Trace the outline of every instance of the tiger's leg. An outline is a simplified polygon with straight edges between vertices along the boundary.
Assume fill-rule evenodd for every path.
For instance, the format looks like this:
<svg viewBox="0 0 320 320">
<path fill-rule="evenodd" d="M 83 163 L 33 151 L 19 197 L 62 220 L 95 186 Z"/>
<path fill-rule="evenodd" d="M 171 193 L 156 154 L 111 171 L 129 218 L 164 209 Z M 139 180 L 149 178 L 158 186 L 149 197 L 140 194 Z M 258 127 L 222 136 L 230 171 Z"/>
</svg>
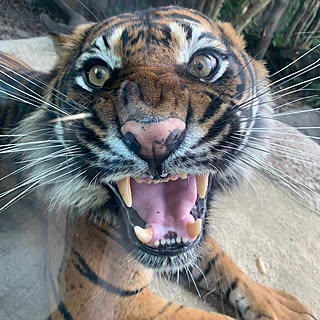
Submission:
<svg viewBox="0 0 320 320">
<path fill-rule="evenodd" d="M 146 319 L 207 320 L 231 320 L 231 318 L 220 314 L 207 312 L 178 305 L 167 301 L 163 298 L 151 293 L 148 288 L 152 275 L 151 271 L 146 269 L 134 259 L 127 250 L 119 232 L 102 223 L 82 219 L 79 221 L 67 222 L 65 229 L 61 228 L 60 223 L 58 228 L 50 226 L 49 234 L 50 254 L 50 271 L 48 275 L 49 290 L 52 309 L 51 319 L 75 319 L 79 320 L 126 319 L 139 320 Z M 63 251 L 59 254 L 59 247 Z"/>
<path fill-rule="evenodd" d="M 218 245 L 212 238 L 207 238 L 207 249 L 200 261 L 199 266 L 203 273 L 200 273 L 195 267 L 193 274 L 198 284 L 202 287 L 211 289 L 217 287 L 219 288 L 221 293 L 226 299 L 241 315 L 245 320 L 260 319 L 304 320 L 311 319 L 316 319 L 308 308 L 300 302 L 298 298 L 282 290 L 266 287 L 250 279 L 231 259 Z"/>
</svg>

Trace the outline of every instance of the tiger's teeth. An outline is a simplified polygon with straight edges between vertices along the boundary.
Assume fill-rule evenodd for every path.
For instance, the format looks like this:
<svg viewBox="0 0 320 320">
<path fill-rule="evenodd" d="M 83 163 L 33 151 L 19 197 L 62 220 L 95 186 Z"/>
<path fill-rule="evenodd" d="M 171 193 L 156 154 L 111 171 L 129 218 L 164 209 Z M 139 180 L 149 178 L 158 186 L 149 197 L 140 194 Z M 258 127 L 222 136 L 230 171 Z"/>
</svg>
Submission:
<svg viewBox="0 0 320 320">
<path fill-rule="evenodd" d="M 187 178 L 187 174 L 185 173 L 181 173 L 180 176 L 181 179 L 186 179 Z"/>
<path fill-rule="evenodd" d="M 197 219 L 194 223 L 190 222 L 187 223 L 187 228 L 186 226 L 187 232 L 191 238 L 195 238 L 196 237 L 200 234 L 202 226 L 202 219 Z"/>
<path fill-rule="evenodd" d="M 147 229 L 143 229 L 143 228 L 139 226 L 135 226 L 134 229 L 134 231 L 138 239 L 142 242 L 146 244 L 149 244 L 152 239 L 153 235 L 153 231 L 151 227 Z"/>
<path fill-rule="evenodd" d="M 120 180 L 116 183 L 119 191 L 121 195 L 123 200 L 128 208 L 132 206 L 132 199 L 130 181 L 130 177 L 127 177 Z"/>
<path fill-rule="evenodd" d="M 144 181 L 140 178 L 134 178 L 134 179 L 137 183 L 141 183 Z"/>
<path fill-rule="evenodd" d="M 203 175 L 198 175 L 196 176 L 197 190 L 198 194 L 200 198 L 204 198 L 206 194 L 208 185 L 208 173 L 207 173 Z"/>
</svg>

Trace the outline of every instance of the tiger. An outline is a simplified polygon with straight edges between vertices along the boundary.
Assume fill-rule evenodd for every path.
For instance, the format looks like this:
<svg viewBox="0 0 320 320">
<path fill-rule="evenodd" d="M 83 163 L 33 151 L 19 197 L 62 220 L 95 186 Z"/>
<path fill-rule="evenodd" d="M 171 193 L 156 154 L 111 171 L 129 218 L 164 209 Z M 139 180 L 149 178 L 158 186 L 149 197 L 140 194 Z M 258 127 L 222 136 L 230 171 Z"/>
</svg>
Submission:
<svg viewBox="0 0 320 320">
<path fill-rule="evenodd" d="M 63 252 L 57 252 L 57 243 L 49 240 L 49 256 L 46 268 L 51 311 L 48 319 L 167 319 L 222 320 L 233 319 L 231 315 L 205 311 L 170 302 L 148 290 L 154 272 L 191 276 L 197 286 L 209 291 L 217 287 L 221 297 L 237 310 L 242 319 L 278 319 L 289 320 L 316 319 L 315 315 L 296 297 L 282 290 L 269 288 L 253 280 L 240 269 L 209 234 L 211 208 L 217 195 L 241 183 L 256 159 L 263 159 L 268 143 L 265 133 L 253 129 L 269 126 L 274 104 L 269 88 L 268 74 L 264 64 L 251 58 L 245 51 L 245 42 L 228 23 L 215 22 L 198 11 L 175 6 L 168 6 L 114 16 L 102 22 L 83 24 L 70 31 L 47 20 L 48 29 L 58 48 L 58 60 L 52 71 L 46 74 L 32 70 L 22 62 L 4 53 L 0 54 L 0 89 L 5 95 L 0 96 L 2 136 L 11 136 L 1 150 L 17 148 L 17 157 L 27 164 L 18 171 L 17 186 L 26 186 L 25 194 L 37 187 L 51 219 L 55 221 L 52 227 L 58 235 L 56 242 L 64 242 Z M 248 151 L 248 139 L 256 139 L 259 143 L 257 149 Z"/>
</svg>

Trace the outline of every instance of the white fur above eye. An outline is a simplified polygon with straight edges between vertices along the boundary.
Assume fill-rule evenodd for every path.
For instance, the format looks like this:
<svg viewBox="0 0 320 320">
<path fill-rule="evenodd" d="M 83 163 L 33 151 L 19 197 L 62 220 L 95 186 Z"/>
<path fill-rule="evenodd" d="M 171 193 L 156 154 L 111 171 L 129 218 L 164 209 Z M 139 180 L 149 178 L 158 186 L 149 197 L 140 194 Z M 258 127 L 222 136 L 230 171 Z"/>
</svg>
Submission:
<svg viewBox="0 0 320 320">
<path fill-rule="evenodd" d="M 75 82 L 81 87 L 85 90 L 90 91 L 88 92 L 93 92 L 93 89 L 88 86 L 85 82 L 83 78 L 83 76 L 78 76 L 75 78 Z"/>
</svg>

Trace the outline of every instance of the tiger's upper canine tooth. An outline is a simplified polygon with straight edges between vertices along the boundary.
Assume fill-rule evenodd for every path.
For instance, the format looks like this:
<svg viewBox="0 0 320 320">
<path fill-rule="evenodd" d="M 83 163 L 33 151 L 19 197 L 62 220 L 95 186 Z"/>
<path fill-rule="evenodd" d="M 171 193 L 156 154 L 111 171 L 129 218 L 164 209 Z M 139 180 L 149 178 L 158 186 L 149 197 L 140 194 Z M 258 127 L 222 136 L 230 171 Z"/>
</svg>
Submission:
<svg viewBox="0 0 320 320">
<path fill-rule="evenodd" d="M 121 195 L 123 200 L 125 203 L 127 207 L 131 207 L 132 205 L 131 184 L 130 186 L 130 177 L 127 177 L 120 180 L 116 182 L 119 191 Z"/>
<path fill-rule="evenodd" d="M 198 236 L 200 234 L 202 226 L 202 219 L 198 218 L 194 223 L 190 222 L 188 222 L 186 228 L 188 233 L 190 237 L 194 238 Z"/>
<path fill-rule="evenodd" d="M 196 176 L 197 190 L 198 194 L 200 198 L 204 198 L 206 194 L 208 185 L 208 173 L 202 175 L 198 175 Z"/>
<path fill-rule="evenodd" d="M 146 244 L 149 244 L 151 241 L 153 237 L 153 232 L 152 227 L 151 227 L 147 229 L 143 229 L 143 228 L 139 226 L 135 226 L 134 229 L 134 231 L 138 239 L 142 242 Z"/>
</svg>

